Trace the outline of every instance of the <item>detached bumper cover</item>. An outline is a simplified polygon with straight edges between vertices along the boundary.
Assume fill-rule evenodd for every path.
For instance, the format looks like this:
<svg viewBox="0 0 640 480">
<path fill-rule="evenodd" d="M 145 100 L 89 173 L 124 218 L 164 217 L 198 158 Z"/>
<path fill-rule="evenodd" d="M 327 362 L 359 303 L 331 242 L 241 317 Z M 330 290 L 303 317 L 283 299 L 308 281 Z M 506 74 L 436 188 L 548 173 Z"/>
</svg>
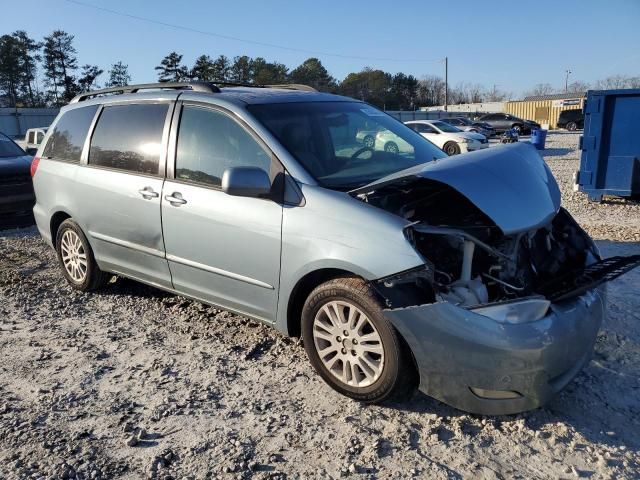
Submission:
<svg viewBox="0 0 640 480">
<path fill-rule="evenodd" d="M 536 408 L 546 403 L 572 380 L 590 358 L 597 335 L 605 314 L 606 292 L 604 287 L 598 287 L 570 300 L 552 304 L 546 316 L 535 322 L 520 324 L 503 324 L 481 315 L 445 302 L 385 311 L 385 314 L 406 340 L 413 352 L 420 374 L 420 391 L 454 407 L 471 413 L 493 415 L 516 413 Z M 486 398 L 475 393 L 484 392 L 516 392 L 515 398 Z"/>
</svg>

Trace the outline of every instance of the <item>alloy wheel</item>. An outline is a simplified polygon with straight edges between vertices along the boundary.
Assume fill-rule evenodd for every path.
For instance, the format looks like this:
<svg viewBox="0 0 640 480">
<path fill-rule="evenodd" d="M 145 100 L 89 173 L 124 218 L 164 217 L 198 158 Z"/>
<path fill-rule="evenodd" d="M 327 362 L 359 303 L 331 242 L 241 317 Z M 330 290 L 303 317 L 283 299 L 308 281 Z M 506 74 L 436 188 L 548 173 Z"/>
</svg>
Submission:
<svg viewBox="0 0 640 480">
<path fill-rule="evenodd" d="M 320 359 L 326 369 L 337 379 L 344 384 L 354 387 L 367 387 L 376 382 L 382 373 L 385 359 L 381 337 L 372 322 L 364 312 L 353 304 L 343 301 L 330 301 L 322 306 L 315 315 L 313 326 L 313 333 L 314 345 Z"/>
<path fill-rule="evenodd" d="M 65 270 L 73 280 L 74 282 L 81 283 L 85 280 L 87 273 L 87 256 L 80 238 L 76 232 L 68 228 L 62 235 L 61 244 L 61 256 Z"/>
</svg>

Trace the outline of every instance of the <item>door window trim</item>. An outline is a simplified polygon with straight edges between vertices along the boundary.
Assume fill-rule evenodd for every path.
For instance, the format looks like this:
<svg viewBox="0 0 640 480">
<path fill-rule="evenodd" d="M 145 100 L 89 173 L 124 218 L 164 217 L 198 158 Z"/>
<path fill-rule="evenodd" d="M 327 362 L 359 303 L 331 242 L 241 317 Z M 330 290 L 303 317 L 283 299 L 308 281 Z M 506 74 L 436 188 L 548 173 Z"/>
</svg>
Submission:
<svg viewBox="0 0 640 480">
<path fill-rule="evenodd" d="M 285 167 L 265 141 L 243 120 L 234 112 L 219 105 L 215 105 L 210 103 L 193 101 L 176 101 L 169 137 L 169 143 L 167 151 L 166 174 L 166 179 L 176 183 L 188 185 L 218 191 L 222 191 L 222 187 L 220 186 L 176 178 L 175 174 L 177 158 L 177 146 L 179 127 L 182 111 L 184 107 L 195 107 L 210 110 L 226 116 L 236 123 L 257 142 L 259 146 L 269 155 L 272 166 L 275 163 L 281 174 L 285 175 L 286 171 Z M 283 202 L 277 199 L 278 204 Z M 270 175 L 271 172 L 266 172 Z"/>
<path fill-rule="evenodd" d="M 109 171 L 138 176 L 163 179 L 165 177 L 168 153 L 166 148 L 169 140 L 171 124 L 176 105 L 175 100 L 150 100 L 139 99 L 135 100 L 110 104 L 100 104 L 91 123 L 83 148 L 79 165 L 89 168 Z M 123 169 L 102 166 L 89 163 L 89 154 L 91 142 L 100 117 L 105 108 L 113 106 L 147 105 L 150 104 L 167 104 L 168 107 L 163 126 L 161 141 L 161 150 L 157 173 L 153 174 Z"/>
</svg>

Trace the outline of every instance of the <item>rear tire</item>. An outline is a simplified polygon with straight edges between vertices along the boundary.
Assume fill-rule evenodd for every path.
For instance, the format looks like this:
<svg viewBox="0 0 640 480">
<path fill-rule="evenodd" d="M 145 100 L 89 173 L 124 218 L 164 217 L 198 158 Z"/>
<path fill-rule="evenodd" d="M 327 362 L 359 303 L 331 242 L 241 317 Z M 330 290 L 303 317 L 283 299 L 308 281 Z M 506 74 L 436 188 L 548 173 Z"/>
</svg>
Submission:
<svg viewBox="0 0 640 480">
<path fill-rule="evenodd" d="M 443 150 L 450 156 L 458 154 L 461 152 L 459 145 L 455 142 L 448 142 L 444 145 Z"/>
<path fill-rule="evenodd" d="M 566 126 L 566 129 L 569 131 L 575 131 L 577 130 L 577 126 L 576 122 L 568 122 Z"/>
<path fill-rule="evenodd" d="M 56 234 L 56 249 L 59 263 L 63 272 L 64 277 L 73 288 L 82 291 L 91 291 L 99 288 L 105 285 L 109 280 L 111 276 L 100 269 L 95 260 L 90 244 L 78 224 L 71 219 L 67 219 L 60 224 Z"/>
<path fill-rule="evenodd" d="M 368 135 L 364 137 L 363 141 L 363 145 L 368 148 L 373 148 L 375 143 L 375 140 L 373 136 L 369 135 Z"/>
<path fill-rule="evenodd" d="M 514 124 L 512 127 L 513 130 L 519 135 L 520 135 L 524 132 L 524 128 L 523 126 L 518 124 Z"/>
<path fill-rule="evenodd" d="M 407 398 L 415 388 L 417 376 L 409 348 L 384 315 L 381 305 L 370 286 L 362 279 L 351 277 L 335 279 L 322 284 L 312 291 L 304 305 L 302 313 L 302 333 L 305 349 L 313 367 L 328 385 L 343 395 L 362 402 L 377 403 L 387 400 Z"/>
</svg>

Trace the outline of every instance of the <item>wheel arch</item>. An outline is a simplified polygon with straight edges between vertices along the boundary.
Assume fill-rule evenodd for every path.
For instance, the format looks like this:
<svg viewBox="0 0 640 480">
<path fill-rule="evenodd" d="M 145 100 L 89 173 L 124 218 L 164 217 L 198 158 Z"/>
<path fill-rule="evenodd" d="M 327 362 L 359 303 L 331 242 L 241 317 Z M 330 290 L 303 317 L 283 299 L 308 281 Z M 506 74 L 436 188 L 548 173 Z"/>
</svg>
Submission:
<svg viewBox="0 0 640 480">
<path fill-rule="evenodd" d="M 55 249 L 56 245 L 56 240 L 57 232 L 61 224 L 66 220 L 73 217 L 69 213 L 63 210 L 56 211 L 51 217 L 50 224 L 50 230 L 52 243 Z"/>
<path fill-rule="evenodd" d="M 353 272 L 339 268 L 322 268 L 309 272 L 299 279 L 293 288 L 288 300 L 286 322 L 287 334 L 292 337 L 301 337 L 301 316 L 303 307 L 306 300 L 310 293 L 319 285 L 333 279 L 343 277 L 362 277 Z"/>
</svg>

